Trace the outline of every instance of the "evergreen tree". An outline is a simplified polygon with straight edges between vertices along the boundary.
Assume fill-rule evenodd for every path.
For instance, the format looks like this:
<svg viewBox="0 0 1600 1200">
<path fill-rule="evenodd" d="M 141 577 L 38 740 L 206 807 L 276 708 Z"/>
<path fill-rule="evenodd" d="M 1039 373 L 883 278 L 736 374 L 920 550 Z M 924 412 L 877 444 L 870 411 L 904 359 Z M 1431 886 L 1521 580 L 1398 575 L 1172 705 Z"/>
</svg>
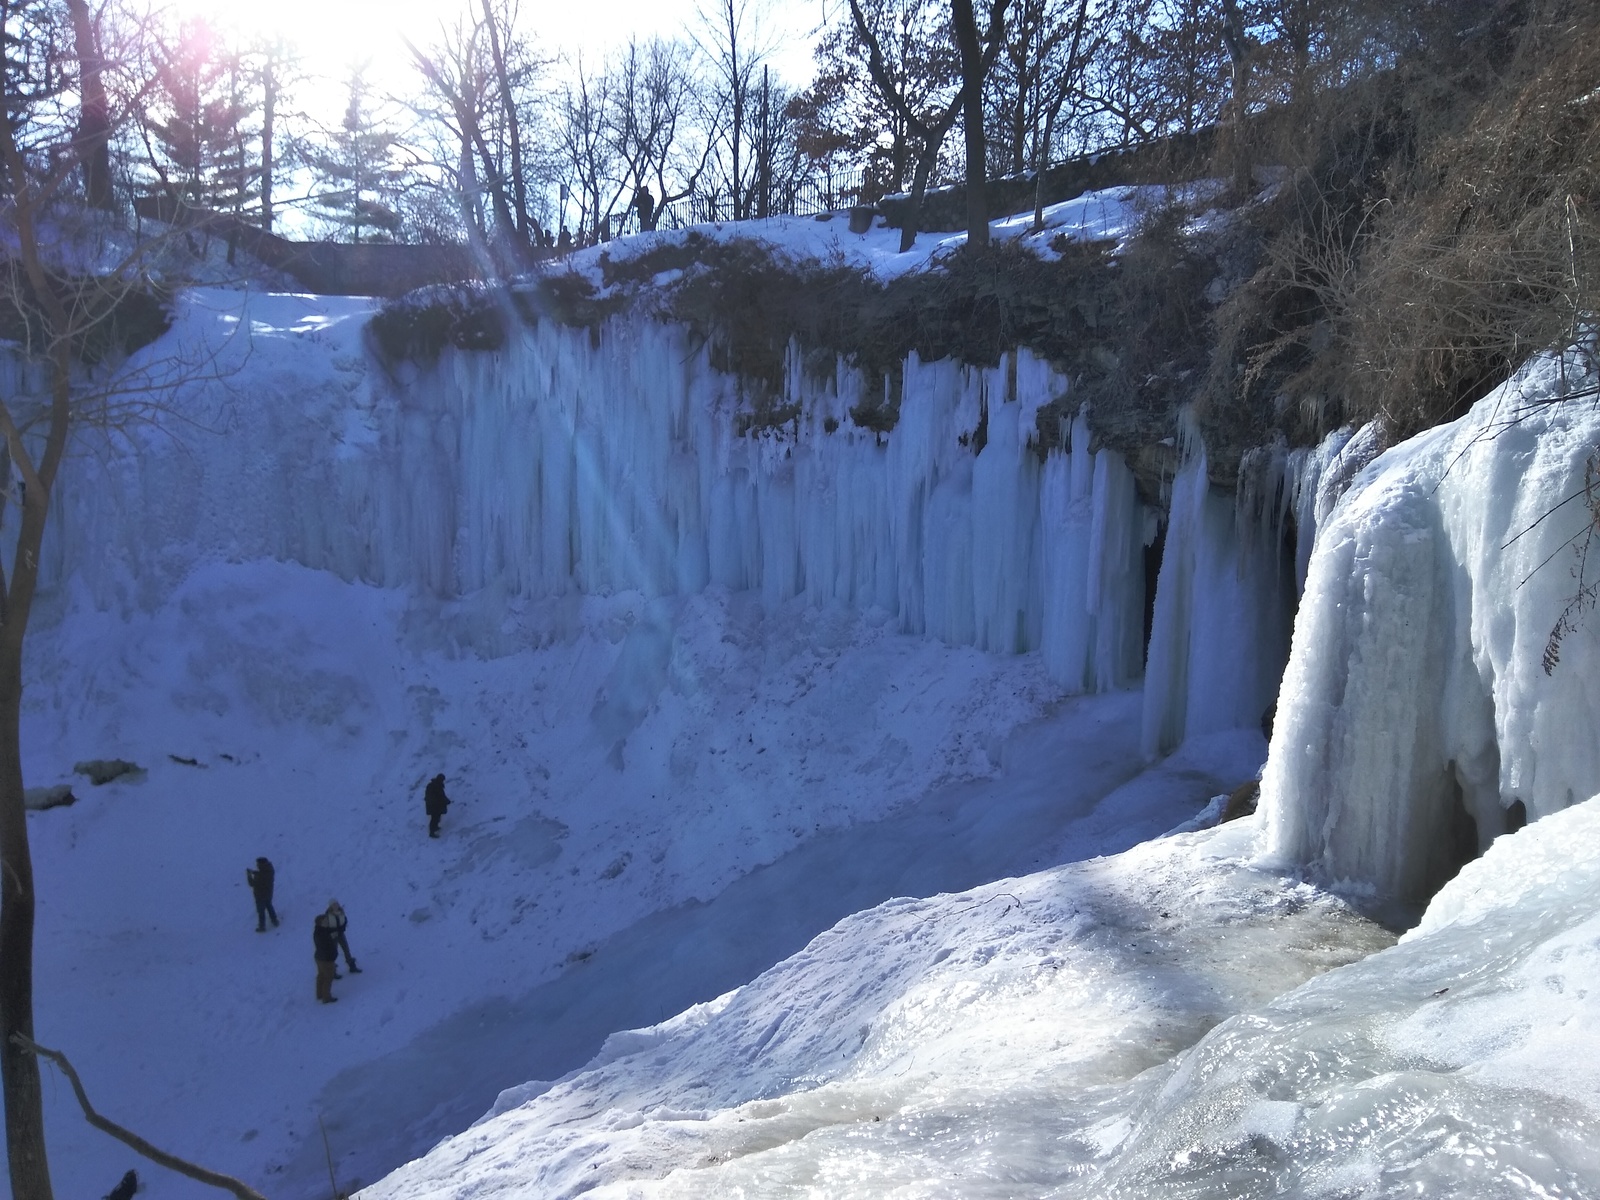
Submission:
<svg viewBox="0 0 1600 1200">
<path fill-rule="evenodd" d="M 259 194 L 259 170 L 255 144 L 259 134 L 250 126 L 257 110 L 240 55 L 224 45 L 214 28 L 206 20 L 187 20 L 157 66 L 157 103 L 146 119 L 151 164 L 167 193 L 188 203 L 242 216 Z"/>
<path fill-rule="evenodd" d="M 75 67 L 70 51 L 70 35 L 59 7 L 47 0 L 14 0 L 6 6 L 5 19 L 0 26 L 0 69 L 3 73 L 5 115 L 10 121 L 22 156 L 42 166 L 48 159 L 50 142 L 59 141 L 61 126 L 71 118 L 64 116 L 59 103 L 62 94 L 70 90 Z M 0 180 L 0 190 L 10 193 L 10 180 Z"/>
<path fill-rule="evenodd" d="M 322 146 L 312 148 L 305 157 L 324 188 L 314 199 L 323 216 L 348 232 L 351 241 L 393 241 L 401 223 L 398 206 L 406 184 L 406 168 L 396 160 L 398 134 L 378 124 L 368 104 L 369 90 L 361 68 L 351 76 L 347 108 L 340 126 L 326 135 Z"/>
</svg>

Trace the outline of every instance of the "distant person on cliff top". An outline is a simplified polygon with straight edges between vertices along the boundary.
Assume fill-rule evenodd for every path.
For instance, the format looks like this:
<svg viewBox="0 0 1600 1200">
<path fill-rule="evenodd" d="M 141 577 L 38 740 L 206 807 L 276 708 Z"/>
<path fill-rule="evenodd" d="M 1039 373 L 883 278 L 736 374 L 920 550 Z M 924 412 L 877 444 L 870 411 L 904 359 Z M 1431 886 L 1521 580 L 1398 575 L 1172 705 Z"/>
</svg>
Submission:
<svg viewBox="0 0 1600 1200">
<path fill-rule="evenodd" d="M 437 775 L 430 781 L 425 790 L 425 811 L 429 818 L 429 837 L 436 838 L 440 836 L 439 831 L 440 822 L 451 802 L 444 789 L 445 777 L 442 773 Z"/>
<path fill-rule="evenodd" d="M 656 213 L 654 196 L 646 185 L 641 185 L 637 190 L 634 197 L 634 205 L 637 209 L 639 220 L 640 231 L 653 231 L 655 227 L 655 217 Z"/>
</svg>

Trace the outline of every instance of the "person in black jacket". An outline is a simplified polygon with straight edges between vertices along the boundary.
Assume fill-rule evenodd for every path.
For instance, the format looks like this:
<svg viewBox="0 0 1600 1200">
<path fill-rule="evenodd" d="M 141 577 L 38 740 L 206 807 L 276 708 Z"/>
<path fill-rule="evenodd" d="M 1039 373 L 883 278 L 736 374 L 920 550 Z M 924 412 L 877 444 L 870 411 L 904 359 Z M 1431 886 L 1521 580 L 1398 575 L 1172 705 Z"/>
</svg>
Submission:
<svg viewBox="0 0 1600 1200">
<path fill-rule="evenodd" d="M 264 932 L 269 918 L 273 927 L 279 927 L 279 921 L 273 905 L 275 874 L 273 865 L 265 856 L 257 858 L 255 869 L 246 869 L 246 877 L 254 898 L 258 922 L 256 932 Z"/>
<path fill-rule="evenodd" d="M 450 800 L 444 790 L 445 777 L 442 773 L 437 775 L 430 781 L 425 790 L 425 810 L 429 818 L 429 836 L 435 838 L 439 837 L 439 826 L 442 817 L 450 805 Z"/>
<path fill-rule="evenodd" d="M 341 977 L 337 970 L 337 962 L 341 949 L 350 973 L 362 973 L 350 951 L 346 935 L 347 919 L 340 903 L 336 900 L 330 900 L 327 910 L 315 919 L 313 932 L 314 954 L 317 969 L 316 996 L 321 1003 L 334 1003 L 338 999 L 332 995 L 331 986 L 334 980 Z"/>
</svg>

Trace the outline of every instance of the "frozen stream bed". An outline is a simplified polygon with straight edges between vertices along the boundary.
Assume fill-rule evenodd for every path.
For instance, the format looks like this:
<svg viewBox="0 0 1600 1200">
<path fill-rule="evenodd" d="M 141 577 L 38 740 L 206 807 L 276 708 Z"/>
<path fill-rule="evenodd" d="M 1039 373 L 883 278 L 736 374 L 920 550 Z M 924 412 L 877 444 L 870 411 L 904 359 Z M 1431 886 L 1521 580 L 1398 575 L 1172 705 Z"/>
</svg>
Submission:
<svg viewBox="0 0 1600 1200">
<path fill-rule="evenodd" d="M 899 899 L 849 918 L 749 985 L 653 1028 L 614 1036 L 593 1064 L 553 1086 L 508 1091 L 492 1116 L 364 1194 L 373 1198 L 436 1196 L 1022 1196 L 1067 1188 L 1136 1137 L 1141 1112 L 1174 1076 L 1173 1056 L 1236 1014 L 1257 1011 L 1314 975 L 1391 944 L 1392 936 L 1323 893 L 1256 872 L 1243 861 L 1254 841 L 1249 822 L 1142 844 L 1128 852 L 930 899 Z M 1240 1120 L 1266 1120 L 1245 1104 Z"/>
<path fill-rule="evenodd" d="M 1600 937 L 1600 800 L 1502 839 L 1443 892 L 1422 924 L 1399 943 L 1325 893 L 1253 869 L 1255 820 L 1146 843 L 1114 857 L 1073 864 L 952 896 L 890 902 L 848 919 L 751 984 L 656 1027 L 615 1036 L 591 1065 L 557 1083 L 508 1091 L 490 1116 L 363 1194 L 373 1200 L 430 1197 L 1167 1197 L 1592 1196 L 1600 1176 L 1595 1100 Z"/>
</svg>

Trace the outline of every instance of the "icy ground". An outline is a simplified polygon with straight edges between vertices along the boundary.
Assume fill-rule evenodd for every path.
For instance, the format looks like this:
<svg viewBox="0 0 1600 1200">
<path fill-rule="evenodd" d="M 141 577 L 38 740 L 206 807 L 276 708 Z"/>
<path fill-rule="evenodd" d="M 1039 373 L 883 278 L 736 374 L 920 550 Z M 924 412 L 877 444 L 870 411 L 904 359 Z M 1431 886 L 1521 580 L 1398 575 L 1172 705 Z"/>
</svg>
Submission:
<svg viewBox="0 0 1600 1200">
<path fill-rule="evenodd" d="M 421 400 L 374 387 L 358 341 L 365 303 L 268 296 L 248 306 L 195 293 L 174 338 L 237 326 L 250 351 L 190 431 L 66 489 L 53 548 L 71 575 L 31 634 L 24 744 L 30 786 L 75 781 L 79 804 L 30 816 L 39 879 L 39 1037 L 72 1055 L 100 1107 L 166 1146 L 298 1200 L 362 1184 L 375 1195 L 1305 1197 L 1600 1195 L 1595 1096 L 1600 1093 L 1600 805 L 1566 805 L 1593 792 L 1592 628 L 1570 638 L 1553 683 L 1535 665 L 1568 580 L 1510 585 L 1567 543 L 1577 506 L 1534 521 L 1580 478 L 1596 426 L 1592 408 L 1518 418 L 1514 437 L 1465 421 L 1375 461 L 1329 528 L 1358 550 L 1359 572 L 1312 564 L 1304 606 L 1357 632 L 1298 638 L 1290 679 L 1354 677 L 1360 664 L 1391 664 L 1453 739 L 1409 738 L 1379 686 L 1292 698 L 1275 734 L 1288 750 L 1340 743 L 1371 779 L 1380 735 L 1394 734 L 1395 761 L 1484 779 L 1537 753 L 1536 823 L 1494 842 L 1399 945 L 1330 896 L 1268 869 L 1256 820 L 1150 842 L 1259 769 L 1266 746 L 1254 732 L 1193 736 L 1259 710 L 1251 692 L 1216 685 L 1250 650 L 1248 609 L 1206 579 L 1242 579 L 1218 534 L 1235 524 L 1196 484 L 1189 589 L 1162 601 L 1187 615 L 1156 699 L 1187 693 L 1186 742 L 1158 767 L 1142 770 L 1140 694 L 1064 699 L 1042 654 L 1001 657 L 899 634 L 890 614 L 711 588 L 660 601 L 610 583 L 602 597 L 537 600 L 496 574 L 455 602 L 450 585 L 367 587 L 280 558 L 395 583 L 462 563 L 459 529 L 416 469 L 451 459 L 448 422 Z M 1396 862 L 1413 851 L 1382 832 L 1414 791 L 1403 772 L 1360 790 L 1303 776 L 1314 799 L 1345 805 L 1339 821 L 1269 790 L 1265 825 L 1291 815 L 1322 836 L 1360 827 Z M 85 1124 L 55 1078 L 46 1115 L 60 1194 L 96 1196 L 136 1160 Z M 333 895 L 345 902 L 364 972 L 339 982 L 336 1008 L 315 1005 L 306 925 Z M 276 860 L 284 928 L 257 936 L 242 871 L 258 853 Z M 1404 666 L 1450 639 L 1495 698 L 1480 711 L 1471 678 Z M 424 837 L 421 783 L 442 769 L 456 801 L 438 843 Z M 98 789 L 72 774 L 76 761 L 117 756 L 144 770 Z M 494 531 L 505 492 L 491 469 L 467 528 Z M 152 1197 L 211 1194 L 150 1170 Z M 1531 778 L 1468 797 L 1500 804 Z"/>
<path fill-rule="evenodd" d="M 363 1194 L 371 1200 L 484 1197 L 975 1197 L 1148 1198 L 1592 1197 L 1600 1176 L 1597 1020 L 1600 1015 L 1600 797 L 1500 839 L 1440 894 L 1425 920 L 1398 945 L 1324 893 L 1252 870 L 1254 820 L 1146 843 L 1124 853 L 930 900 L 893 900 L 847 920 L 753 983 L 653 1028 L 616 1035 L 585 1069 L 560 1082 L 510 1090 L 484 1120 Z"/>
<path fill-rule="evenodd" d="M 752 598 L 722 593 L 650 604 L 630 595 L 527 606 L 516 638 L 533 648 L 487 661 L 452 649 L 453 610 L 283 563 L 204 565 L 156 612 L 126 620 L 81 608 L 37 637 L 25 730 L 30 783 L 75 780 L 79 804 L 30 816 L 39 883 L 39 1038 L 71 1056 L 97 1104 L 159 1144 L 260 1183 L 273 1198 L 319 1195 L 328 1178 L 318 1121 L 325 1123 L 342 1186 L 370 1182 L 482 1114 L 501 1089 L 579 1068 L 614 1030 L 652 1024 L 749 980 L 849 914 L 891 898 L 955 891 L 1072 857 L 1124 848 L 1190 817 L 1217 791 L 1253 774 L 1265 748 L 1255 733 L 1215 739 L 1137 779 L 1138 695 L 1061 701 L 1034 657 L 997 657 L 897 635 L 870 618 L 800 606 L 765 616 Z M 47 1084 L 49 1136 L 61 1195 L 101 1194 L 134 1161 L 129 1152 L 85 1125 L 62 1081 Z M 334 895 L 345 904 L 362 973 L 337 983 L 338 1006 L 314 1004 L 309 922 Z M 243 870 L 261 853 L 277 864 L 280 929 L 257 936 Z M 454 804 L 439 842 L 426 839 L 419 791 L 434 770 L 446 771 Z M 146 772 L 96 788 L 70 773 L 78 760 L 119 756 Z M 204 1189 L 160 1175 L 161 1196 L 203 1195 Z"/>
</svg>

